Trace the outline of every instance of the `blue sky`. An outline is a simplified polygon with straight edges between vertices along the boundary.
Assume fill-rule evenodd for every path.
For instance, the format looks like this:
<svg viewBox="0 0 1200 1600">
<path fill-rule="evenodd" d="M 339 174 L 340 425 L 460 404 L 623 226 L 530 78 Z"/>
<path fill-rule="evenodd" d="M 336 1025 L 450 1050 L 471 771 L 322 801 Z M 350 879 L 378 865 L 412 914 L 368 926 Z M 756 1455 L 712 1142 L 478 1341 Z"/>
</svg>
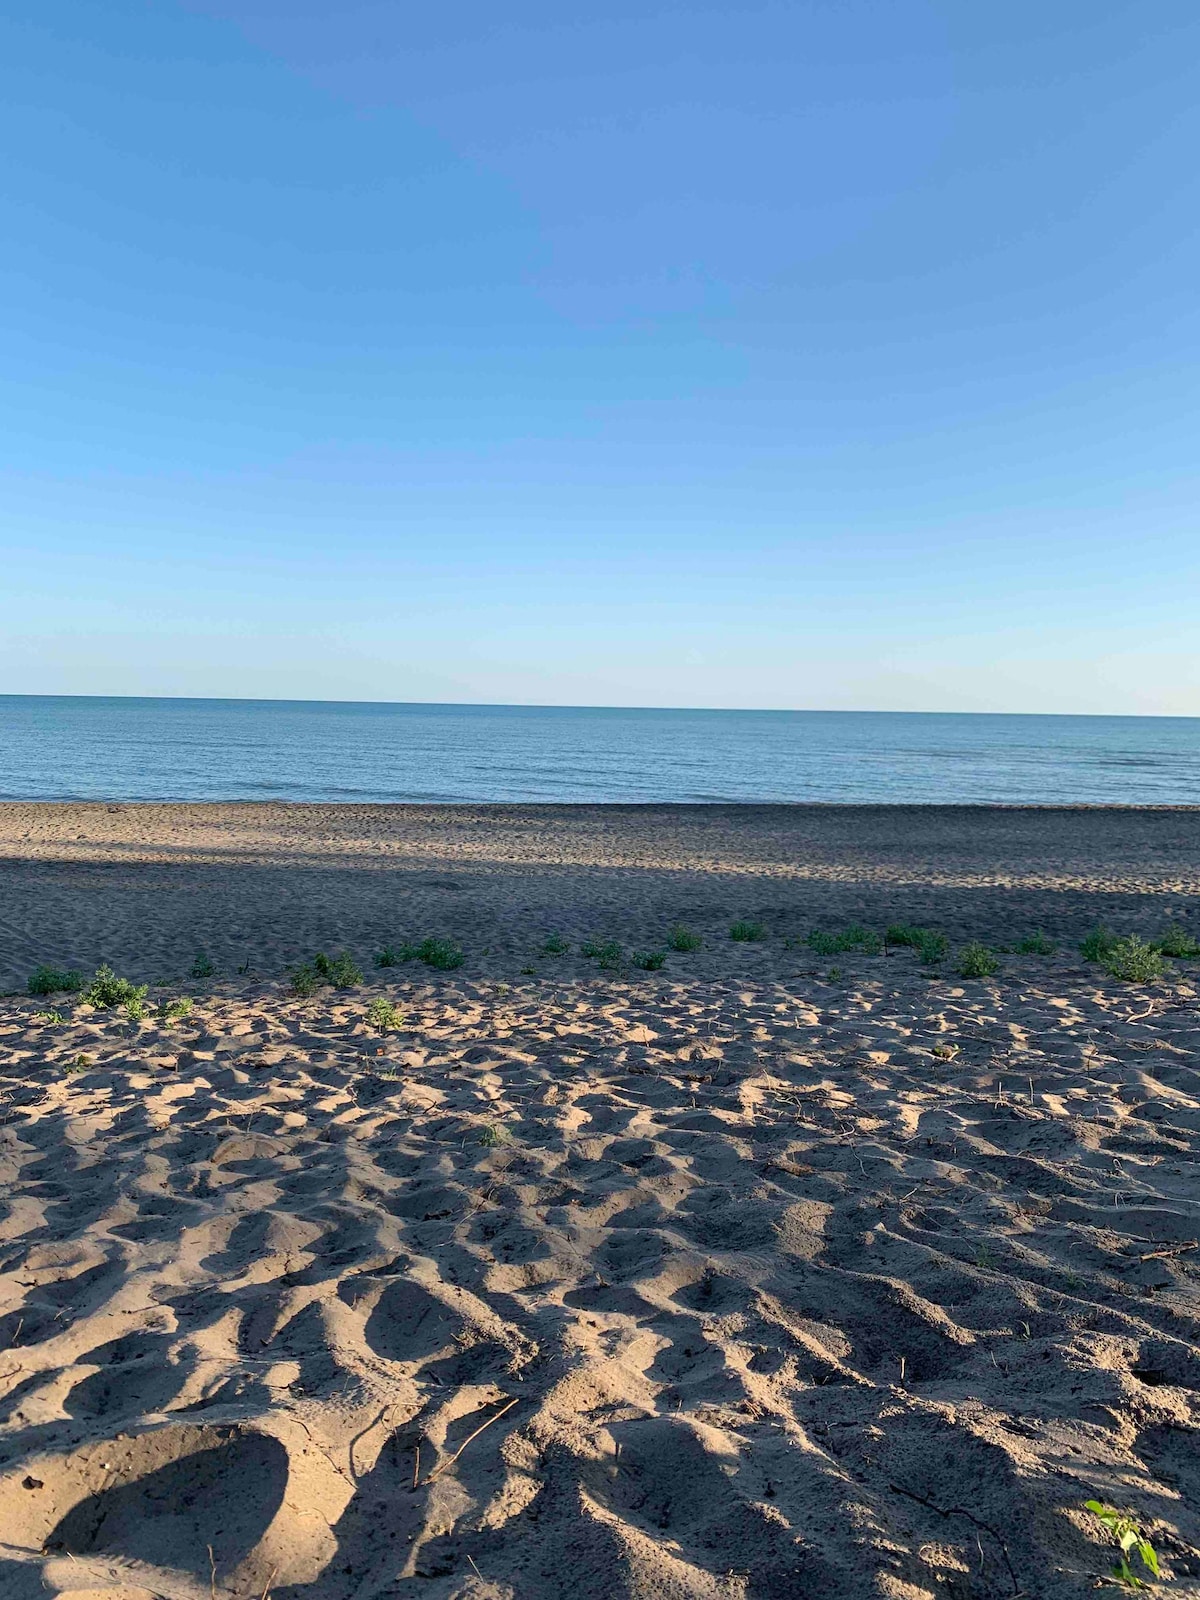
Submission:
<svg viewBox="0 0 1200 1600">
<path fill-rule="evenodd" d="M 688 1 L 407 5 L 349 0 L 13 0 L 0 20 L 0 116 L 6 245 L 0 255 L 0 690 L 554 703 L 1200 713 L 1197 347 L 1200 330 L 1200 15 L 1193 2 L 885 0 Z"/>
</svg>

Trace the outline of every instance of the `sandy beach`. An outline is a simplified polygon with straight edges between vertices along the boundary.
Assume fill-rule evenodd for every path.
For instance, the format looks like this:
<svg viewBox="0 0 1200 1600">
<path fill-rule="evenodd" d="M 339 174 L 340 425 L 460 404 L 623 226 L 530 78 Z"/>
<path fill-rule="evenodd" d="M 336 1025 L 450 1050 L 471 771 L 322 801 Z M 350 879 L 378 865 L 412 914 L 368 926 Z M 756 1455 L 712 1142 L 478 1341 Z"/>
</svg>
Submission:
<svg viewBox="0 0 1200 1600">
<path fill-rule="evenodd" d="M 1175 961 L 1154 985 L 1123 984 L 1082 959 L 1077 943 L 1098 922 L 1150 937 L 1175 924 L 1200 937 L 1200 810 L 892 807 L 500 807 L 0 804 L 0 1457 L 0 1596 L 84 1600 L 458 1600 L 787 1600 L 797 1597 L 1083 1597 L 1112 1569 L 1114 1552 L 1087 1499 L 1130 1510 L 1156 1548 L 1170 1594 L 1200 1595 L 1200 962 Z M 102 962 L 149 990 L 141 1016 L 23 991 L 39 963 L 91 972 Z M 951 954 L 931 967 L 910 948 L 818 954 L 807 934 L 916 923 L 945 933 Z M 287 970 L 321 952 L 351 954 L 364 981 L 297 995 Z M 373 965 L 378 950 L 433 937 L 462 947 L 461 966 Z M 971 938 L 1003 950 L 995 977 L 957 977 L 953 952 Z M 400 1013 L 393 1028 L 368 1020 L 380 1000 Z M 691 952 L 667 947 L 678 925 L 700 940 Z M 1054 953 L 1015 953 L 1039 929 Z M 730 939 L 737 920 L 759 925 L 761 938 Z M 604 966 L 581 945 L 619 945 Z M 657 971 L 629 958 L 664 950 Z"/>
</svg>

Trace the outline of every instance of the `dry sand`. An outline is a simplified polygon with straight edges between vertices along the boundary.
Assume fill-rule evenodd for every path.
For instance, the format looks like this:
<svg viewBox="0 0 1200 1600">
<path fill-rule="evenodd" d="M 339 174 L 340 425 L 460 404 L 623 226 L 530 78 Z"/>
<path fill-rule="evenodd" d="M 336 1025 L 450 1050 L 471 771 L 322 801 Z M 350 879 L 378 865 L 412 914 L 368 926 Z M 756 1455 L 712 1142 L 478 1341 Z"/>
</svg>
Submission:
<svg viewBox="0 0 1200 1600">
<path fill-rule="evenodd" d="M 1073 943 L 1100 916 L 1122 930 L 1198 924 L 1200 813 L 842 808 L 396 808 L 0 805 L 0 956 L 11 987 L 39 961 L 117 968 L 195 1002 L 184 1022 L 136 1021 L 67 1001 L 0 998 L 0 1597 L 81 1599 L 510 1600 L 1088 1595 L 1112 1563 L 1089 1497 L 1132 1508 L 1156 1544 L 1173 1594 L 1200 1596 L 1200 1017 L 1192 965 L 1149 989 L 1117 984 L 1080 962 Z M 819 960 L 784 937 L 851 921 L 915 920 L 1001 944 L 1040 925 L 1062 942 L 1059 956 L 1008 956 L 992 981 L 929 976 L 910 952 Z M 459 971 L 369 970 L 362 988 L 293 997 L 282 968 L 320 946 L 355 951 L 427 933 L 459 938 L 468 957 Z M 654 973 L 537 953 L 549 932 L 653 946 L 681 920 L 706 941 Z M 406 1011 L 401 1030 L 378 1036 L 363 1019 L 379 994 Z M 771 937 L 735 945 L 727 929 L 734 916 L 762 919 Z M 184 977 L 198 947 L 219 967 L 207 985 Z"/>
</svg>

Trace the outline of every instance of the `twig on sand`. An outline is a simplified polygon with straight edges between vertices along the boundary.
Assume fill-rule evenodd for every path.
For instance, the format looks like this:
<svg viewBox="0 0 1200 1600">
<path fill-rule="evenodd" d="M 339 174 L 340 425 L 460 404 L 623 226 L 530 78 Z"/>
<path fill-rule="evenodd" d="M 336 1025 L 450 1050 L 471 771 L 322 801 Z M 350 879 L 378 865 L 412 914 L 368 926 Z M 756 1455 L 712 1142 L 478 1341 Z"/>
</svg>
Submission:
<svg viewBox="0 0 1200 1600">
<path fill-rule="evenodd" d="M 912 1500 L 945 1518 L 957 1515 L 965 1517 L 976 1527 L 988 1532 L 999 1546 L 1012 1587 L 1013 1597 L 1020 1596 L 1023 1592 L 1019 1585 L 1004 1541 L 994 1528 L 965 1508 L 955 1506 L 944 1508 L 925 1496 L 892 1482 L 889 1487 L 892 1491 Z"/>
<path fill-rule="evenodd" d="M 1139 1260 L 1143 1262 L 1156 1259 L 1171 1258 L 1200 1248 L 1200 1241 L 1190 1241 L 1149 1251 L 1140 1255 Z"/>
<path fill-rule="evenodd" d="M 518 1403 L 520 1395 L 508 1400 L 506 1404 L 486 1420 L 468 1436 L 453 1454 L 433 1468 L 427 1475 L 421 1487 L 429 1485 L 456 1462 L 470 1444 L 487 1428 L 505 1414 Z"/>
</svg>

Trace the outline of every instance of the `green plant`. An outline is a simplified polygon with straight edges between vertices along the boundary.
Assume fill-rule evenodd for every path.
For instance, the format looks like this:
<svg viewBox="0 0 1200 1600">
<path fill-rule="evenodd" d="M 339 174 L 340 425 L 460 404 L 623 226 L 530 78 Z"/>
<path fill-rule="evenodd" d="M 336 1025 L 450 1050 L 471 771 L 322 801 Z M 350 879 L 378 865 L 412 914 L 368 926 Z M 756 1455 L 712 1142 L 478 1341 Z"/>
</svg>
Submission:
<svg viewBox="0 0 1200 1600">
<path fill-rule="evenodd" d="M 316 994 L 323 985 L 324 979 L 314 966 L 308 963 L 302 963 L 292 970 L 290 980 L 291 991 L 300 998 L 309 998 Z"/>
<path fill-rule="evenodd" d="M 945 935 L 939 932 L 907 924 L 894 924 L 887 927 L 884 938 L 885 947 L 889 946 L 914 948 L 923 964 L 934 964 L 948 953 L 949 943 Z"/>
<path fill-rule="evenodd" d="M 683 953 L 692 953 L 702 948 L 703 941 L 700 936 L 682 925 L 676 925 L 671 931 L 668 937 L 668 944 L 672 950 Z"/>
<path fill-rule="evenodd" d="M 1162 955 L 1178 959 L 1193 959 L 1200 958 L 1200 943 L 1186 929 L 1176 926 L 1171 926 L 1153 942 Z"/>
<path fill-rule="evenodd" d="M 83 989 L 84 983 L 83 975 L 75 971 L 60 969 L 45 965 L 41 965 L 36 968 L 27 981 L 27 993 L 31 996 L 43 996 L 60 992 L 77 993 Z"/>
<path fill-rule="evenodd" d="M 48 1025 L 62 1025 L 66 1019 L 62 1012 L 52 1008 L 34 1013 L 34 1019 Z"/>
<path fill-rule="evenodd" d="M 144 994 L 133 996 L 126 1001 L 123 1008 L 129 1020 L 136 1023 L 144 1020 L 146 1015 L 146 1004 Z"/>
<path fill-rule="evenodd" d="M 377 996 L 370 1004 L 367 1014 L 368 1025 L 376 1032 L 385 1033 L 399 1029 L 405 1020 L 405 1014 L 384 996 Z"/>
<path fill-rule="evenodd" d="M 615 941 L 588 941 L 580 947 L 585 956 L 597 959 L 602 970 L 616 970 L 620 967 L 623 957 L 622 945 Z"/>
<path fill-rule="evenodd" d="M 537 969 L 535 965 L 531 964 L 528 964 L 520 968 L 521 975 L 536 975 Z"/>
<path fill-rule="evenodd" d="M 1143 940 L 1135 934 L 1115 942 L 1101 958 L 1101 964 L 1109 975 L 1120 980 L 1136 983 L 1148 983 L 1162 977 L 1165 969 L 1163 956 L 1156 946 Z"/>
<path fill-rule="evenodd" d="M 570 948 L 569 942 L 558 934 L 552 934 L 547 937 L 542 946 L 542 955 L 555 956 L 567 953 Z"/>
<path fill-rule="evenodd" d="M 831 966 L 826 973 L 826 979 L 831 982 L 840 980 L 842 976 L 842 969 L 837 966 Z"/>
<path fill-rule="evenodd" d="M 386 943 L 374 958 L 374 965 L 379 968 L 393 968 L 412 958 L 412 952 L 409 946 L 394 946 Z"/>
<path fill-rule="evenodd" d="M 643 970 L 652 971 L 661 970 L 666 964 L 666 951 L 649 951 L 647 952 L 636 952 L 632 955 L 631 960 L 634 966 Z"/>
<path fill-rule="evenodd" d="M 81 1073 L 85 1071 L 94 1064 L 94 1058 L 86 1054 L 80 1053 L 71 1059 L 64 1067 L 64 1072 L 71 1075 Z"/>
<path fill-rule="evenodd" d="M 1085 960 L 1091 962 L 1100 962 L 1107 956 L 1118 942 L 1118 937 L 1100 923 L 1087 934 L 1079 946 L 1080 952 Z"/>
<path fill-rule="evenodd" d="M 190 970 L 190 975 L 193 980 L 203 981 L 212 977 L 215 971 L 214 964 L 204 952 L 200 951 L 196 954 Z"/>
<path fill-rule="evenodd" d="M 839 933 L 830 933 L 814 930 L 807 936 L 806 944 L 817 954 L 823 956 L 856 951 L 872 955 L 880 953 L 884 943 L 877 934 L 859 925 L 853 925 Z"/>
<path fill-rule="evenodd" d="M 336 987 L 344 989 L 355 987 L 363 982 L 363 972 L 348 954 L 343 953 L 336 956 L 329 965 L 328 977 L 330 982 Z"/>
<path fill-rule="evenodd" d="M 1111 1576 L 1130 1588 L 1146 1587 L 1145 1581 L 1134 1573 L 1130 1564 L 1130 1554 L 1136 1552 L 1142 1567 L 1156 1579 L 1161 1577 L 1157 1553 L 1131 1515 L 1097 1500 L 1088 1500 L 1084 1508 L 1096 1516 L 1117 1546 L 1120 1553 Z"/>
<path fill-rule="evenodd" d="M 959 976 L 965 978 L 985 978 L 993 976 L 999 969 L 1000 963 L 996 954 L 986 946 L 978 941 L 970 941 L 959 950 L 955 963 L 955 969 Z"/>
<path fill-rule="evenodd" d="M 416 949 L 416 956 L 426 965 L 438 970 L 453 970 L 463 965 L 465 957 L 460 947 L 449 939 L 425 938 Z"/>
<path fill-rule="evenodd" d="M 305 992 L 311 994 L 322 983 L 345 989 L 355 987 L 363 981 L 362 971 L 348 954 L 341 953 L 332 958 L 323 952 L 318 952 L 307 966 L 307 971 L 317 980 L 316 985 Z"/>
<path fill-rule="evenodd" d="M 764 940 L 766 936 L 766 930 L 763 924 L 759 922 L 744 920 L 738 920 L 731 925 L 729 933 L 730 939 L 736 942 L 755 942 Z"/>
<path fill-rule="evenodd" d="M 158 1006 L 157 1013 L 158 1020 L 163 1023 L 169 1023 L 183 1020 L 191 1015 L 193 1008 L 193 999 L 185 996 L 170 1002 L 164 1001 Z"/>
<path fill-rule="evenodd" d="M 493 1148 L 509 1141 L 511 1136 L 506 1128 L 496 1125 L 488 1125 L 482 1131 L 479 1138 L 479 1144 L 485 1147 Z"/>
<path fill-rule="evenodd" d="M 148 985 L 135 986 L 127 980 L 117 976 L 111 967 L 105 964 L 97 969 L 90 983 L 83 992 L 82 999 L 97 1009 L 109 1009 L 119 1006 L 128 1006 L 130 1002 L 143 1001 L 148 991 Z"/>
<path fill-rule="evenodd" d="M 1018 941 L 1016 948 L 1018 954 L 1049 956 L 1055 952 L 1055 945 L 1042 930 L 1038 930 Z"/>
</svg>

